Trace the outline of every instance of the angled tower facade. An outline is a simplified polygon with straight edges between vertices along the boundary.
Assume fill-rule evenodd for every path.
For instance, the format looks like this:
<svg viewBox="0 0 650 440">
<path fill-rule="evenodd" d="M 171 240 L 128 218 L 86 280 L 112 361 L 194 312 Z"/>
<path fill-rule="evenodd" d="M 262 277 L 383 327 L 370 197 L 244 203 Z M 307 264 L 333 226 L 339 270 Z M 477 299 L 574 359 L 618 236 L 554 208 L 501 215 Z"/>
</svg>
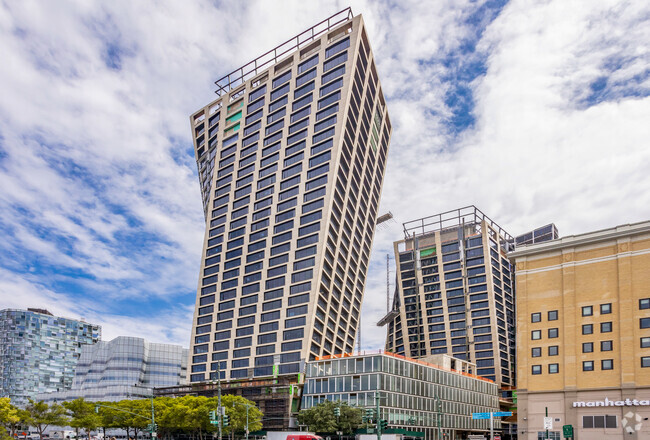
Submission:
<svg viewBox="0 0 650 440">
<path fill-rule="evenodd" d="M 515 326 L 514 271 L 506 252 L 513 247 L 514 239 L 498 225 L 472 205 L 464 208 L 409 222 L 404 224 L 405 239 L 394 243 L 397 281 L 392 311 L 379 323 L 388 326 L 386 350 L 409 357 L 420 358 L 443 353 L 477 364 L 475 374 L 491 379 L 504 387 L 515 386 Z"/>
<path fill-rule="evenodd" d="M 190 117 L 206 222 L 203 252 L 190 349 L 189 381 L 259 378 L 303 372 L 304 362 L 317 356 L 353 352 L 391 132 L 386 105 L 361 15 L 353 16 L 349 8 L 320 23 L 216 82 L 218 98 Z"/>
</svg>

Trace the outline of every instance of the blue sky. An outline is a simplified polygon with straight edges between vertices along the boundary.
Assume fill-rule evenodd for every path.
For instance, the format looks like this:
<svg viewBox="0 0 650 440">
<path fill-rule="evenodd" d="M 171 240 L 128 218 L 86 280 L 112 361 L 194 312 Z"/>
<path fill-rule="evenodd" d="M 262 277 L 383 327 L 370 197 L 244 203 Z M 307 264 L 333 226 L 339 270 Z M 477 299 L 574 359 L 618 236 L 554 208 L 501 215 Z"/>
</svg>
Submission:
<svg viewBox="0 0 650 440">
<path fill-rule="evenodd" d="M 204 228 L 199 187 L 191 144 L 189 115 L 215 97 L 213 81 L 346 6 L 344 2 L 291 0 L 281 3 L 258 0 L 246 2 L 35 2 L 5 2 L 0 5 L 0 85 L 0 290 L 0 308 L 43 307 L 62 315 L 102 324 L 107 340 L 119 335 L 143 336 L 153 341 L 188 345 Z M 362 349 L 382 347 L 385 333 L 373 326 L 385 310 L 385 256 L 402 235 L 400 223 L 474 203 L 513 235 L 555 221 L 562 236 L 650 219 L 650 5 L 643 1 L 472 1 L 351 1 L 354 14 L 364 14 L 394 128 L 380 213 L 391 211 L 397 220 L 377 230 L 362 314 Z"/>
</svg>

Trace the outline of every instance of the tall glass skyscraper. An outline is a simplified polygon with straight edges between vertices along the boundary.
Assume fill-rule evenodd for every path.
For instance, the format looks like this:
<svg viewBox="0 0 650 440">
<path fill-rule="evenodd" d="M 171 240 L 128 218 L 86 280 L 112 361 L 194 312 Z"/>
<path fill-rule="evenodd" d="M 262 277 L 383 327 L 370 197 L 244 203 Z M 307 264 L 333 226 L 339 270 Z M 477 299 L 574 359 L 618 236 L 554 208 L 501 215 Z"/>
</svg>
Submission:
<svg viewBox="0 0 650 440">
<path fill-rule="evenodd" d="M 216 82 L 218 98 L 190 117 L 206 222 L 206 229 L 191 343 L 190 382 L 216 379 L 218 368 L 225 380 L 299 373 L 305 361 L 322 355 L 353 352 L 391 132 L 391 127 L 374 59 L 361 15 L 354 16 L 348 7 Z"/>
<path fill-rule="evenodd" d="M 21 310 L 7 309 L 0 311 L 0 397 L 10 397 L 13 404 L 21 406 L 27 404 L 29 399 L 40 393 L 71 389 L 75 370 L 83 345 L 97 343 L 101 336 L 101 327 L 82 321 L 54 316 L 46 310 L 36 309 Z"/>
<path fill-rule="evenodd" d="M 507 251 L 514 247 L 514 238 L 474 206 L 464 208 L 404 223 L 405 239 L 394 243 L 397 279 L 397 285 L 393 308 L 379 325 L 388 325 L 386 351 L 421 359 L 436 354 L 447 354 L 476 364 L 475 374 L 491 379 L 503 387 L 515 386 L 515 326 L 514 269 L 507 256 Z"/>
</svg>

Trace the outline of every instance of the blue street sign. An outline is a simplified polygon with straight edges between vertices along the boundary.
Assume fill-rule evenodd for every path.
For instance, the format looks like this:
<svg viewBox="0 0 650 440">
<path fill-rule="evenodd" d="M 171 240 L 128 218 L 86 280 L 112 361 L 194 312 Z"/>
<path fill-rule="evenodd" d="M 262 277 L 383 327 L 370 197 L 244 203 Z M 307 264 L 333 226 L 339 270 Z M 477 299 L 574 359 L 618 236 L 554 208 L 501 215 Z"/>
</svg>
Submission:
<svg viewBox="0 0 650 440">
<path fill-rule="evenodd" d="M 490 419 L 490 413 L 488 412 L 486 413 L 472 413 L 472 419 Z"/>
<path fill-rule="evenodd" d="M 495 417 L 508 417 L 513 415 L 513 413 L 508 411 L 504 411 L 506 412 L 494 412 L 493 415 Z"/>
</svg>

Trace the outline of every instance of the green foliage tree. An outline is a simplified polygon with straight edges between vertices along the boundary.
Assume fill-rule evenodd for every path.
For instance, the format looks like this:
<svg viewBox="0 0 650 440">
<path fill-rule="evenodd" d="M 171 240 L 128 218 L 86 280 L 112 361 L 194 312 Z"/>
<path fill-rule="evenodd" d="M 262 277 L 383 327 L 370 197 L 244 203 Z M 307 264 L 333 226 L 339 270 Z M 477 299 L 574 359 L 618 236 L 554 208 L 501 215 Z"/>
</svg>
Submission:
<svg viewBox="0 0 650 440">
<path fill-rule="evenodd" d="M 75 428 L 77 440 L 79 437 L 79 429 L 85 429 L 88 439 L 90 440 L 91 431 L 96 429 L 100 426 L 101 418 L 95 411 L 95 404 L 91 402 L 87 402 L 82 397 L 74 400 L 62 403 L 64 407 L 67 411 L 67 415 L 70 417 L 69 426 Z"/>
<path fill-rule="evenodd" d="M 15 432 L 17 427 L 20 422 L 23 415 L 19 409 L 13 406 L 10 402 L 10 398 L 0 398 L 0 426 L 6 429 L 0 429 L 0 440 L 4 440 L 10 437 L 7 431 L 13 435 Z"/>
<path fill-rule="evenodd" d="M 106 429 L 119 428 L 118 424 L 116 423 L 117 413 L 118 413 L 115 409 L 111 408 L 116 402 L 110 402 L 100 401 L 98 402 L 93 402 L 93 404 L 97 409 L 97 414 L 99 418 L 99 425 L 103 431 L 103 436 L 106 440 Z"/>
<path fill-rule="evenodd" d="M 30 399 L 29 402 L 25 409 L 25 418 L 23 422 L 30 426 L 35 428 L 38 431 L 40 439 L 43 440 L 43 433 L 48 426 L 66 426 L 69 422 L 66 416 L 66 410 L 62 406 L 55 403 L 51 405 L 48 405 L 42 401 L 36 402 Z"/>
<path fill-rule="evenodd" d="M 362 425 L 362 409 L 348 405 L 347 402 L 335 401 L 327 400 L 311 408 L 300 411 L 298 415 L 299 424 L 308 425 L 308 430 L 321 433 L 333 433 L 341 431 L 348 435 L 352 433 Z M 335 416 L 335 407 L 340 409 L 340 417 Z"/>
<path fill-rule="evenodd" d="M 134 438 L 137 438 L 138 432 L 144 431 L 151 422 L 151 401 L 148 399 L 127 400 L 131 412 L 133 413 L 130 418 L 130 425 L 134 432 Z"/>
<path fill-rule="evenodd" d="M 209 412 L 217 408 L 216 399 L 199 396 L 185 396 L 180 398 L 163 400 L 157 407 L 161 409 L 157 414 L 156 418 L 159 429 L 159 433 L 164 437 L 170 438 L 176 432 L 183 431 L 191 434 L 192 438 L 203 439 L 217 430 L 216 425 L 210 424 L 209 417 Z"/>
<path fill-rule="evenodd" d="M 159 427 L 159 431 L 163 436 L 168 438 L 178 432 L 187 432 L 192 430 L 191 421 L 191 416 L 192 410 L 188 401 L 194 396 L 186 396 L 180 398 L 168 399 L 163 404 L 159 404 L 160 410 L 156 412 L 156 421 Z"/>
<path fill-rule="evenodd" d="M 165 440 L 169 440 L 177 436 L 183 431 L 179 426 L 183 421 L 184 419 L 177 410 L 180 406 L 176 398 L 164 397 L 159 397 L 154 400 L 156 424 L 158 425 L 158 435 Z"/>
<path fill-rule="evenodd" d="M 176 437 L 181 433 L 188 434 L 194 440 L 207 440 L 218 430 L 218 426 L 210 423 L 209 412 L 218 410 L 218 399 L 201 396 L 185 396 L 180 398 L 160 397 L 154 399 L 155 421 L 158 427 L 157 434 L 164 439 L 169 440 Z M 150 423 L 151 407 L 151 401 L 147 399 L 139 400 L 124 400 L 117 402 L 97 402 L 100 406 L 97 415 L 97 425 L 105 429 L 122 429 L 127 431 L 127 437 L 134 437 Z M 262 413 L 252 402 L 242 397 L 226 395 L 222 399 L 222 405 L 226 408 L 226 412 L 230 417 L 230 426 L 224 428 L 223 435 L 232 435 L 236 432 L 240 433 L 245 431 L 246 423 L 246 405 L 249 405 L 248 414 L 248 427 L 250 432 L 262 429 Z M 95 403 L 89 405 L 94 409 Z M 70 406 L 71 402 L 65 405 Z"/>
<path fill-rule="evenodd" d="M 230 395 L 226 395 L 222 397 L 222 404 L 226 409 L 226 413 L 230 418 L 230 425 L 224 429 L 224 433 L 230 434 L 234 438 L 234 432 L 244 432 L 246 428 L 246 407 L 248 404 L 248 428 L 249 432 L 259 431 L 262 427 L 262 421 L 263 414 L 252 401 L 240 396 Z"/>
</svg>

